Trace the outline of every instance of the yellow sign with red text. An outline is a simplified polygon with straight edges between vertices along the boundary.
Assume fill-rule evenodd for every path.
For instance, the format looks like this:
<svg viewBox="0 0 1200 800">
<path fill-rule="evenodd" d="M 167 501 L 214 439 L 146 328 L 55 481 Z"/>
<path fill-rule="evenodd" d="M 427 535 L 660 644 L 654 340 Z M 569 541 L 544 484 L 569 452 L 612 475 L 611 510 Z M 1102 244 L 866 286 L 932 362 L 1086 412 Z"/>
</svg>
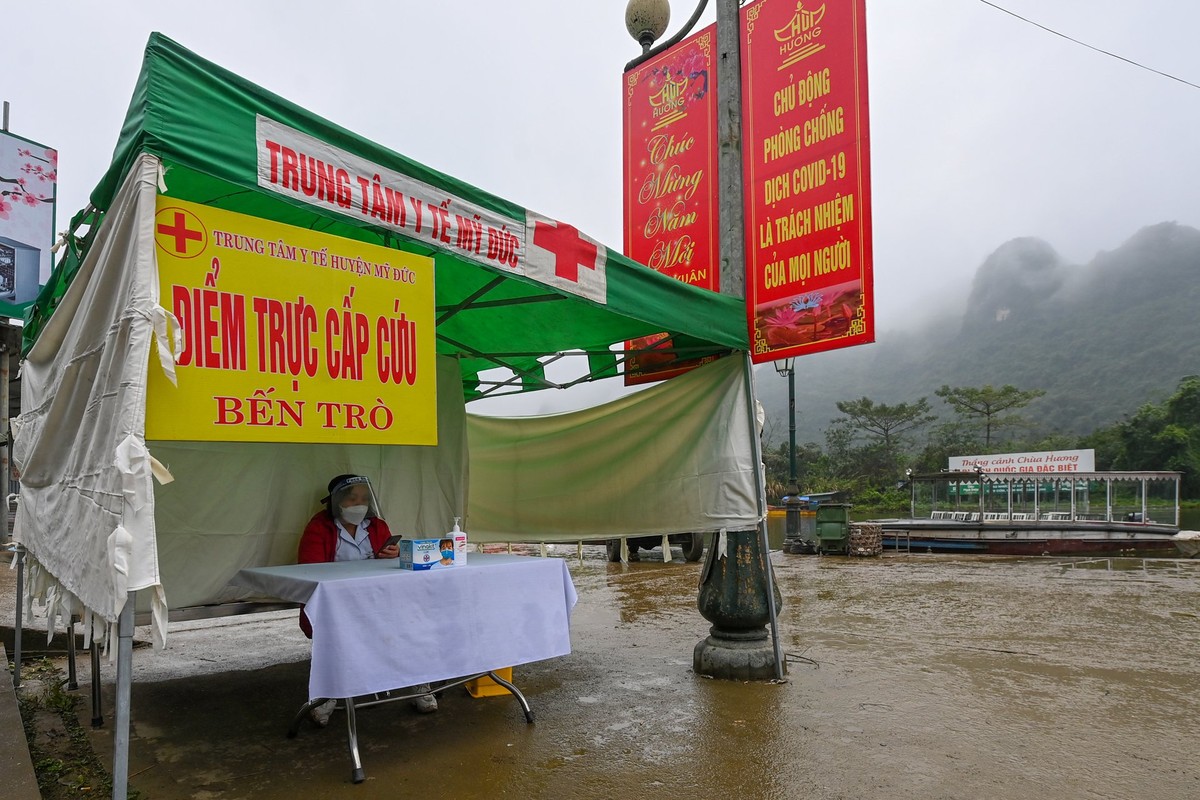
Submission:
<svg viewBox="0 0 1200 800">
<path fill-rule="evenodd" d="M 146 430 L 147 439 L 436 445 L 434 266 L 432 259 L 201 205 L 159 196 L 154 226 L 161 304 L 179 320 L 182 351 L 176 362 L 177 385 L 172 385 L 153 357 L 148 379 Z"/>
</svg>

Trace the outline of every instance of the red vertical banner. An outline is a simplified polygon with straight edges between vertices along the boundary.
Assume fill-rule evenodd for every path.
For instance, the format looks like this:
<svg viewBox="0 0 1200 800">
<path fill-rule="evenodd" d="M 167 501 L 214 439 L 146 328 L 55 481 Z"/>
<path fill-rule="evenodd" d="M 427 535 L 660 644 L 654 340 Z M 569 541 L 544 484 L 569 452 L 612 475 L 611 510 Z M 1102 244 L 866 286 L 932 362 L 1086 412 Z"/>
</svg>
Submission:
<svg viewBox="0 0 1200 800">
<path fill-rule="evenodd" d="M 747 309 L 754 363 L 758 363 L 874 341 L 865 0 L 760 0 L 742 8 L 743 139 L 745 179 Z"/>
<path fill-rule="evenodd" d="M 718 195 L 716 117 L 715 24 L 624 74 L 623 134 L 624 156 L 624 249 L 627 256 L 677 280 L 713 291 L 719 291 Z M 627 343 L 628 349 L 648 351 L 626 359 L 626 384 L 634 384 L 669 377 L 697 364 L 693 361 L 681 361 L 667 351 L 671 344 L 664 333 Z"/>
</svg>

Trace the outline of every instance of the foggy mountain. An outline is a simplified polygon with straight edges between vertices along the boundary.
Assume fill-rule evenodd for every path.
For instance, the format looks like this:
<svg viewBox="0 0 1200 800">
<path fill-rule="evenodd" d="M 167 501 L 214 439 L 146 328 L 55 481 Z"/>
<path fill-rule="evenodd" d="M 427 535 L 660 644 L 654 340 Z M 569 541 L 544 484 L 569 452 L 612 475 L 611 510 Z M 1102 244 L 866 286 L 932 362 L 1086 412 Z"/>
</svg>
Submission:
<svg viewBox="0 0 1200 800">
<path fill-rule="evenodd" d="M 943 384 L 954 386 L 1010 385 L 1047 392 L 1022 412 L 1038 425 L 1036 433 L 1084 434 L 1125 418 L 1147 402 L 1159 403 L 1174 392 L 1182 376 L 1200 373 L 1200 230 L 1170 222 L 1143 228 L 1114 251 L 1102 252 L 1086 265 L 1068 265 L 1046 241 L 1019 237 L 1000 246 L 977 269 L 965 307 L 939 309 L 939 317 L 909 331 L 877 331 L 877 343 L 796 359 L 796 441 L 822 443 L 830 420 L 839 416 L 835 402 L 863 397 L 891 405 L 926 397 L 940 420 L 951 420 L 952 412 L 933 392 Z M 756 388 L 767 413 L 767 436 L 771 442 L 787 441 L 787 380 L 776 376 L 769 364 L 758 367 Z"/>
</svg>

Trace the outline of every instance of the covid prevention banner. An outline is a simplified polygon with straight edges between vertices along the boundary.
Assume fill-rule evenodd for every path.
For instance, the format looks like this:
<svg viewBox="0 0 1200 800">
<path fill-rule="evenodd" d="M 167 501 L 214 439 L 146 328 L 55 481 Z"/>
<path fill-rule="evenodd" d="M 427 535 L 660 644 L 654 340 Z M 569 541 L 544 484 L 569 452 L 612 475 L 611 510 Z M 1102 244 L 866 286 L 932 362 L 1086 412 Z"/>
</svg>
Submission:
<svg viewBox="0 0 1200 800">
<path fill-rule="evenodd" d="M 874 332 L 865 0 L 761 0 L 742 7 L 743 131 L 745 177 L 747 309 L 754 363 L 758 363 L 874 341 Z"/>
<path fill-rule="evenodd" d="M 153 356 L 148 381 L 146 433 L 148 439 L 436 445 L 434 270 L 432 259 L 200 205 L 159 196 L 154 227 L 161 304 L 179 320 L 182 351 L 175 364 L 177 385 L 172 385 Z"/>
</svg>

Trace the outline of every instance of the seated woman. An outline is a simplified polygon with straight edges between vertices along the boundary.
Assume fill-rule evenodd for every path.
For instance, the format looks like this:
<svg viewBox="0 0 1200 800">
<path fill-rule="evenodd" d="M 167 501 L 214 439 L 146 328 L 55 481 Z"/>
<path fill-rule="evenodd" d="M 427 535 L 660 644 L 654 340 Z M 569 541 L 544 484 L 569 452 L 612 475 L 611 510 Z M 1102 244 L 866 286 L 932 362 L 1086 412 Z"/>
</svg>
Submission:
<svg viewBox="0 0 1200 800">
<path fill-rule="evenodd" d="M 391 535 L 388 525 L 379 515 L 378 505 L 367 477 L 344 473 L 332 479 L 328 485 L 328 495 L 322 500 L 326 508 L 316 513 L 307 524 L 301 537 L 298 552 L 298 563 L 312 563 L 398 557 L 399 546 L 386 544 Z"/>
<path fill-rule="evenodd" d="M 375 558 L 396 558 L 399 553 L 398 544 L 387 544 L 392 535 L 387 523 L 379 514 L 379 507 L 367 476 L 344 474 L 331 479 L 327 488 L 328 494 L 322 501 L 326 507 L 314 515 L 303 530 L 298 549 L 297 563 L 313 563 L 360 560 Z M 423 714 L 437 711 L 437 702 L 428 684 L 410 688 L 412 692 L 425 692 L 413 701 L 414 708 Z M 322 727 L 326 726 L 337 701 L 331 699 L 311 709 L 312 720 Z M 301 609 L 300 626 L 308 637 L 312 639 L 312 627 L 307 615 Z"/>
</svg>

